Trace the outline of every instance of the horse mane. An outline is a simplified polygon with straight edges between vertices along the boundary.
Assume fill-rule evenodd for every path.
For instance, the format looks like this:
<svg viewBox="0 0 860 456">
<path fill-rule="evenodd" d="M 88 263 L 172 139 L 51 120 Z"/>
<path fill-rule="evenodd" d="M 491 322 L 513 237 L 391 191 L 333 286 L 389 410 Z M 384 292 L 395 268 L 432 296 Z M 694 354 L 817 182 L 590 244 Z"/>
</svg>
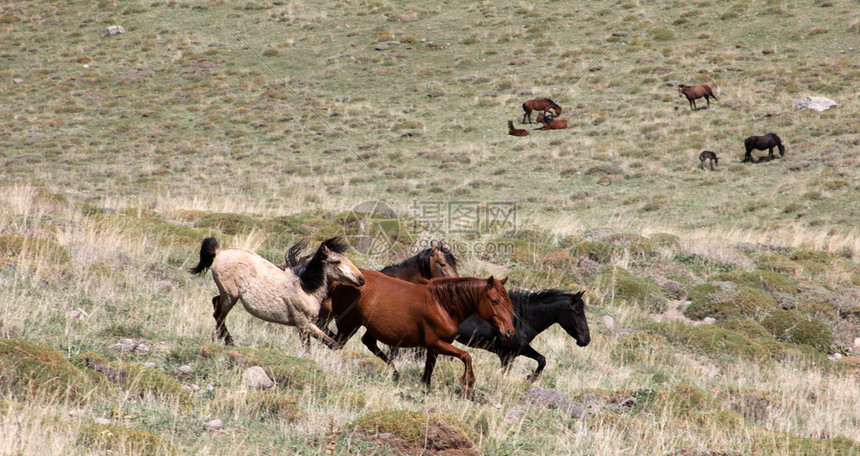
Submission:
<svg viewBox="0 0 860 456">
<path fill-rule="evenodd" d="M 557 103 L 555 103 L 552 99 L 548 98 L 544 98 L 544 100 L 548 101 L 550 103 L 554 106 L 558 106 Z"/>
<path fill-rule="evenodd" d="M 307 239 L 302 239 L 288 249 L 285 255 L 285 264 L 287 269 L 291 269 L 298 274 L 310 258 L 310 255 L 306 255 L 300 258 L 298 256 L 308 245 Z"/>
<path fill-rule="evenodd" d="M 542 299 L 560 297 L 570 298 L 575 300 L 577 293 L 571 293 L 556 289 L 546 289 L 538 291 L 523 291 L 509 290 L 508 294 L 516 309 L 520 312 L 526 312 L 530 306 L 539 305 Z"/>
<path fill-rule="evenodd" d="M 390 275 L 394 272 L 417 263 L 418 269 L 422 277 L 429 279 L 432 274 L 430 268 L 430 264 L 429 260 L 432 252 L 432 248 L 428 248 L 423 250 L 414 256 L 408 258 L 398 263 L 386 266 L 378 272 L 380 272 L 386 275 Z"/>
<path fill-rule="evenodd" d="M 472 311 L 474 307 L 463 307 L 464 303 L 476 302 L 481 290 L 486 289 L 487 282 L 479 279 L 471 278 L 438 278 L 430 281 L 426 289 L 433 295 L 436 300 L 451 316 L 463 319 L 469 315 L 465 311 Z"/>
<path fill-rule="evenodd" d="M 329 257 L 323 250 L 323 246 L 327 247 L 331 252 L 342 254 L 348 249 L 349 245 L 342 237 L 337 236 L 324 240 L 319 246 L 305 266 L 301 268 L 298 273 L 302 288 L 307 293 L 311 293 L 317 290 L 326 284 L 327 279 L 325 271 L 325 260 Z"/>
</svg>

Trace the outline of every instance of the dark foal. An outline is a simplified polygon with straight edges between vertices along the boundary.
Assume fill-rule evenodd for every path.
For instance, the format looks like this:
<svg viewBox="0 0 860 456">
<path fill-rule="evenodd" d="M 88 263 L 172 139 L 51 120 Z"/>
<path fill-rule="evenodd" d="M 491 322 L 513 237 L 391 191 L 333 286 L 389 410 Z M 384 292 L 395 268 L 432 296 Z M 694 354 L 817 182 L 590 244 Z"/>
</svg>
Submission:
<svg viewBox="0 0 860 456">
<path fill-rule="evenodd" d="M 710 160 L 710 168 L 713 172 L 715 164 L 718 164 L 718 158 L 714 152 L 710 151 L 702 151 L 699 156 L 701 164 L 701 168 L 705 171 L 705 162 Z"/>
</svg>

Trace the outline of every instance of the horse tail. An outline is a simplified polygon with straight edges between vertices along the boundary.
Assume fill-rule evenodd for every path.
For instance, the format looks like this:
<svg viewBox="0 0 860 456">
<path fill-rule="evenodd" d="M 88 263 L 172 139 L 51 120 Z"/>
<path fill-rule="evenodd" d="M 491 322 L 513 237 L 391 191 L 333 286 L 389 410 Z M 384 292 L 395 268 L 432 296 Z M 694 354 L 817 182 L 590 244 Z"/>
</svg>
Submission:
<svg viewBox="0 0 860 456">
<path fill-rule="evenodd" d="M 219 245 L 217 241 L 213 236 L 203 239 L 200 250 L 200 259 L 197 265 L 189 269 L 189 273 L 194 274 L 192 275 L 200 274 L 211 267 L 219 248 Z"/>
<path fill-rule="evenodd" d="M 523 110 L 527 113 L 531 111 L 531 110 L 528 105 L 528 102 L 524 102 L 522 106 Z"/>
</svg>

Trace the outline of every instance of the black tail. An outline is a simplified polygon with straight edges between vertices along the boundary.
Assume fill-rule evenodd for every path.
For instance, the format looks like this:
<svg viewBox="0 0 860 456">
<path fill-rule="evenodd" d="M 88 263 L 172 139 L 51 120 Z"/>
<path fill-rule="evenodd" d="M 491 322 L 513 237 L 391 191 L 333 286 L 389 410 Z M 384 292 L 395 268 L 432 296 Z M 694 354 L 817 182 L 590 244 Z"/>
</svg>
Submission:
<svg viewBox="0 0 860 456">
<path fill-rule="evenodd" d="M 200 250 L 200 259 L 198 264 L 192 268 L 189 269 L 189 273 L 194 274 L 199 274 L 208 269 L 213 263 L 219 247 L 217 240 L 213 237 L 203 239 Z"/>
</svg>

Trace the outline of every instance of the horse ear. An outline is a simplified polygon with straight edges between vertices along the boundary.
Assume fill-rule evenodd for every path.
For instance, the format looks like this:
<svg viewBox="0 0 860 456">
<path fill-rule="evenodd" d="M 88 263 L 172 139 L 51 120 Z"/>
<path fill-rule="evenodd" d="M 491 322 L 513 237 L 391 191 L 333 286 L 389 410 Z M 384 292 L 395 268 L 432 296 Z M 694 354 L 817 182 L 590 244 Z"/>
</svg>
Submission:
<svg viewBox="0 0 860 456">
<path fill-rule="evenodd" d="M 508 278 L 509 277 L 506 277 L 499 282 L 503 285 L 507 282 Z"/>
<path fill-rule="evenodd" d="M 492 288 L 494 285 L 495 280 L 493 276 L 490 276 L 487 280 L 488 288 Z"/>
<path fill-rule="evenodd" d="M 321 243 L 320 248 L 320 252 L 326 257 L 327 257 L 331 254 L 331 250 L 324 244 L 326 243 Z"/>
</svg>

